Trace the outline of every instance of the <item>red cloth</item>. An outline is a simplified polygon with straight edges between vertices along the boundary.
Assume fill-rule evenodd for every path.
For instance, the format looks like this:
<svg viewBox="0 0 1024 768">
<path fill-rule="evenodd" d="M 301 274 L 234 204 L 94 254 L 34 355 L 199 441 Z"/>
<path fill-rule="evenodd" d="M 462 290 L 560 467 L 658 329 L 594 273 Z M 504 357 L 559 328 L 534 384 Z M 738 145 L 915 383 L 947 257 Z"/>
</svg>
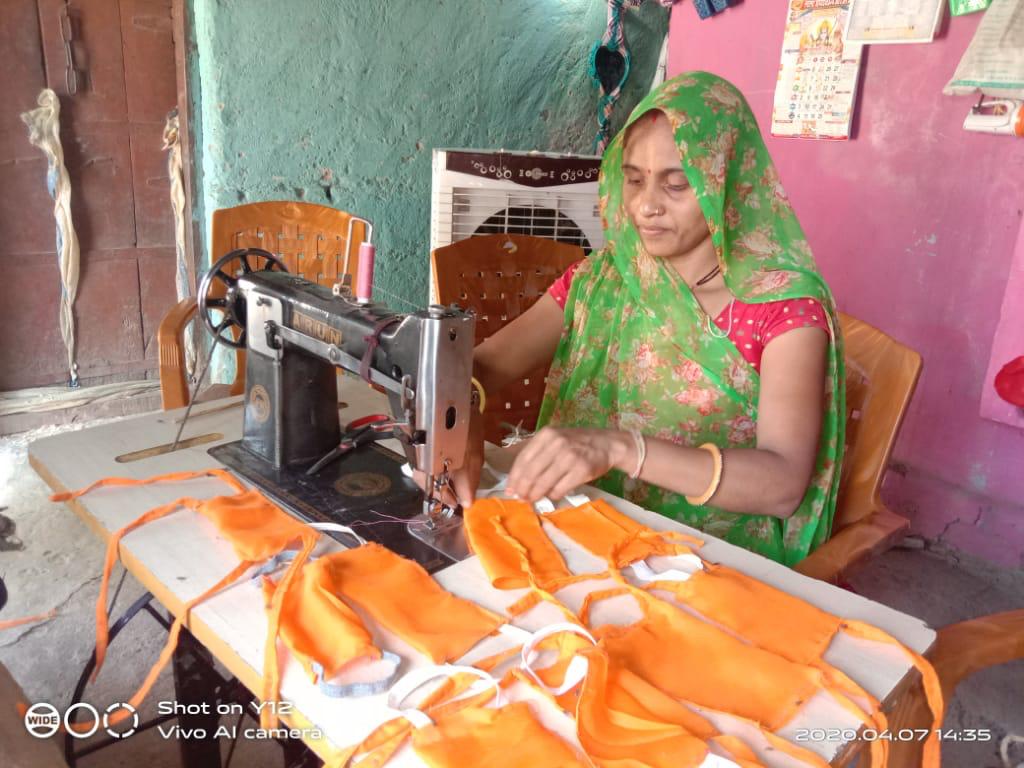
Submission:
<svg viewBox="0 0 1024 768">
<path fill-rule="evenodd" d="M 1004 400 L 1014 405 L 1024 408 L 1024 355 L 1005 364 L 996 376 L 994 383 L 997 394 Z"/>
<path fill-rule="evenodd" d="M 759 372 L 764 347 L 771 341 L 787 331 L 803 327 L 818 327 L 829 333 L 827 316 L 819 302 L 813 299 L 802 298 L 751 304 L 736 299 L 713 320 L 720 330 L 729 330 L 728 336 L 747 361 Z M 576 262 L 552 284 L 548 292 L 564 310 L 573 277 L 580 262 Z"/>
</svg>

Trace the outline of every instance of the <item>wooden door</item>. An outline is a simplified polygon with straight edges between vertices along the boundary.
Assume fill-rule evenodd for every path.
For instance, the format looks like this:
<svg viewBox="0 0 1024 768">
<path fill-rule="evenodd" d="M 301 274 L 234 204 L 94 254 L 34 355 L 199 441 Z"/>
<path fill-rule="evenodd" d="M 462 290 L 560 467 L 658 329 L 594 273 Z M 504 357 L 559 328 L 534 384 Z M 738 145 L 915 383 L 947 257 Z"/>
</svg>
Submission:
<svg viewBox="0 0 1024 768">
<path fill-rule="evenodd" d="M 81 247 L 81 274 L 75 310 L 79 375 L 84 384 L 154 375 L 157 367 L 156 330 L 160 320 L 175 300 L 173 224 L 162 132 L 166 114 L 178 104 L 171 0 L 4 0 L 0 5 L 0 44 L 6 54 L 7 76 L 0 79 L 0 170 L 0 391 L 68 381 L 66 357 L 58 323 L 60 285 L 55 243 L 53 205 L 46 188 L 46 162 L 41 151 L 30 145 L 19 114 L 35 107 L 35 98 L 43 87 L 51 87 L 61 98 L 61 139 L 72 186 L 72 212 Z"/>
</svg>

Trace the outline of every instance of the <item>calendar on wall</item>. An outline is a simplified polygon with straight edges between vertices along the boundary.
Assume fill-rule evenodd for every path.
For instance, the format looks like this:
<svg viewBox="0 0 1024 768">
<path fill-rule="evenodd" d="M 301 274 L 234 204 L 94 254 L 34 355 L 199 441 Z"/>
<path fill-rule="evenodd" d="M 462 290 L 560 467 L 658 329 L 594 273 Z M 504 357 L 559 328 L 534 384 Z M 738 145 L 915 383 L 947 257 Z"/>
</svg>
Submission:
<svg viewBox="0 0 1024 768">
<path fill-rule="evenodd" d="M 849 138 L 860 66 L 862 45 L 845 42 L 845 34 L 850 4 L 849 0 L 788 0 L 787 21 L 773 106 L 771 132 L 775 136 L 841 140 Z"/>
<path fill-rule="evenodd" d="M 946 0 L 853 0 L 846 32 L 847 42 L 874 43 L 923 43 L 932 42 L 941 21 Z"/>
</svg>

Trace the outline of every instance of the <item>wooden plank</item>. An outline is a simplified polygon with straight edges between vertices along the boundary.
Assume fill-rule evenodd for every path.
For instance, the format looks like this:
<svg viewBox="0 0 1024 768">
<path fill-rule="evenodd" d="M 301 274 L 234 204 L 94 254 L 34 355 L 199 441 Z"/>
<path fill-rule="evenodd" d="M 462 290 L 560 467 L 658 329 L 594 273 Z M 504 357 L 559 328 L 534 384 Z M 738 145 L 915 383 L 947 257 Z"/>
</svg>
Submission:
<svg viewBox="0 0 1024 768">
<path fill-rule="evenodd" d="M 142 335 L 146 359 L 156 362 L 158 358 L 157 332 L 160 324 L 167 313 L 177 302 L 174 277 L 175 273 L 175 253 L 173 248 L 137 248 L 140 299 L 142 320 Z"/>
<path fill-rule="evenodd" d="M 124 122 L 127 118 L 127 106 L 119 4 L 119 0 L 39 0 L 39 14 L 48 86 L 61 97 L 62 124 L 115 121 Z M 61 28 L 64 15 L 70 19 L 72 37 L 70 44 L 75 66 L 85 71 L 84 79 L 79 82 L 77 94 L 69 95 L 66 79 L 67 61 Z"/>
<path fill-rule="evenodd" d="M 170 195 L 170 179 L 167 167 L 167 153 L 162 149 L 164 123 L 134 123 L 129 125 L 133 197 L 135 207 L 134 218 L 136 225 L 136 242 L 139 248 L 174 246 L 174 226 Z M 170 104 L 168 110 L 174 107 Z"/>
<path fill-rule="evenodd" d="M 175 107 L 177 95 L 172 28 L 172 10 L 170 0 L 120 0 L 120 23 L 125 73 L 125 85 L 128 120 L 132 123 L 158 123 L 162 127 L 168 112 Z"/>
<path fill-rule="evenodd" d="M 203 445 L 118 465 L 112 457 L 170 441 L 182 411 L 169 411 L 37 441 L 28 447 L 32 464 L 54 489 L 81 487 L 100 477 L 115 475 L 143 478 L 164 472 L 202 469 L 216 465 Z M 179 512 L 131 534 L 122 542 L 121 553 L 126 566 L 172 611 L 180 611 L 182 603 L 215 582 L 237 562 L 226 541 L 218 538 L 209 522 L 191 512 Z M 703 554 L 764 580 L 832 612 L 878 625 L 919 652 L 929 649 L 935 634 L 918 620 L 829 585 L 809 579 L 731 545 L 707 538 Z M 258 693 L 265 627 L 262 597 L 257 587 L 245 581 L 199 607 L 189 621 L 194 633 L 251 689 Z M 299 665 L 290 659 L 283 674 L 282 699 L 293 702 L 306 721 L 320 727 L 327 741 L 308 739 L 323 758 L 328 755 L 331 743 L 342 745 L 356 741 L 389 716 L 383 697 L 343 700 L 327 699 L 306 679 Z M 96 532 L 105 536 L 148 509 L 186 494 L 201 497 L 226 492 L 220 483 L 205 480 L 179 484 L 99 491 L 71 504 Z M 894 649 L 845 637 L 837 639 L 825 657 L 883 700 L 908 677 L 909 663 Z M 500 612 L 522 592 L 500 592 L 490 587 L 477 560 L 472 558 L 438 573 L 437 581 L 455 593 Z M 781 733 L 791 735 L 800 727 L 858 727 L 851 716 L 821 693 Z M 210 413 L 185 428 L 186 438 L 219 430 L 230 441 L 240 433 L 241 413 L 231 409 Z M 341 417 L 382 410 L 384 399 L 358 382 L 346 382 L 341 395 L 352 405 Z M 573 570 L 596 571 L 602 567 L 595 559 L 556 531 L 548 531 Z M 546 724 L 563 734 L 572 724 L 528 691 L 516 690 L 513 696 L 529 698 Z M 656 529 L 682 528 L 675 523 L 615 499 L 616 507 Z M 401 640 L 375 629 L 375 641 L 405 658 L 409 667 L 422 663 Z M 522 624 L 529 629 L 560 618 L 544 612 L 549 606 L 531 611 Z M 828 759 L 837 758 L 841 744 L 807 744 Z M 612 606 L 602 620 L 630 620 L 628 607 Z M 743 728 L 727 716 L 714 717 L 720 728 L 743 735 Z M 766 764 L 783 768 L 800 763 L 775 754 L 765 756 Z M 504 639 L 489 639 L 476 650 L 478 656 L 500 648 Z M 395 765 L 418 764 L 408 752 Z M 560 595 L 571 603 L 582 595 Z"/>
</svg>

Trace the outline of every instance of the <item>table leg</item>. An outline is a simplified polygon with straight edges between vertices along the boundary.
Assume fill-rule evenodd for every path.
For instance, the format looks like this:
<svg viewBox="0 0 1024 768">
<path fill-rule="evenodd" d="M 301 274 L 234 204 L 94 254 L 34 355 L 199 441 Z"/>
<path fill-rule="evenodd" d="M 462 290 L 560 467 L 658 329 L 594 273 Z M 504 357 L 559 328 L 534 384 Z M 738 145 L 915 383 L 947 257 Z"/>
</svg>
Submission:
<svg viewBox="0 0 1024 768">
<path fill-rule="evenodd" d="M 181 763 L 184 768 L 221 768 L 220 743 L 215 736 L 220 717 L 217 713 L 218 687 L 222 682 L 220 676 L 214 673 L 212 655 L 187 630 L 183 629 L 173 656 L 172 664 L 176 701 L 179 705 L 190 706 L 198 710 L 209 710 L 209 714 L 181 714 L 178 719 L 181 731 L 191 736 L 178 739 Z M 199 729 L 205 732 L 205 738 L 196 738 L 190 734 L 200 733 Z"/>
</svg>

